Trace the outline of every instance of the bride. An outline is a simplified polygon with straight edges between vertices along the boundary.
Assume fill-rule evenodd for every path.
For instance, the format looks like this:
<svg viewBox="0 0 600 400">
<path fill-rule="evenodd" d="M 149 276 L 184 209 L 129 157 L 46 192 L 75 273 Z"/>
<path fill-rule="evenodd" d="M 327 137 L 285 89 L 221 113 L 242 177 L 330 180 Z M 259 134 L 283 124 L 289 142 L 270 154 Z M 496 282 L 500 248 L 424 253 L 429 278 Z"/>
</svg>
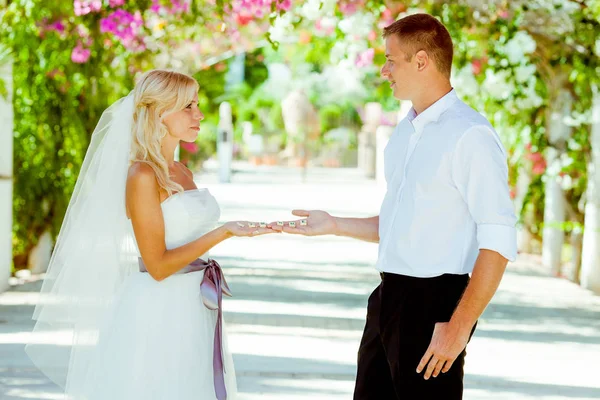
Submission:
<svg viewBox="0 0 600 400">
<path fill-rule="evenodd" d="M 194 142 L 203 116 L 198 107 L 198 83 L 189 76 L 170 71 L 154 70 L 143 75 L 133 91 L 104 112 L 94 132 L 65 217 L 33 317 L 37 321 L 32 338 L 49 336 L 63 339 L 63 346 L 48 345 L 41 341 L 33 341 L 25 347 L 35 365 L 64 389 L 67 398 L 81 400 L 220 400 L 236 398 L 236 382 L 232 359 L 223 330 L 221 296 L 230 294 L 218 262 L 201 258 L 215 245 L 233 236 L 257 236 L 275 231 L 246 221 L 234 221 L 215 228 L 220 215 L 219 205 L 207 189 L 195 187 L 192 174 L 184 165 L 174 160 L 174 152 L 180 141 Z"/>
</svg>

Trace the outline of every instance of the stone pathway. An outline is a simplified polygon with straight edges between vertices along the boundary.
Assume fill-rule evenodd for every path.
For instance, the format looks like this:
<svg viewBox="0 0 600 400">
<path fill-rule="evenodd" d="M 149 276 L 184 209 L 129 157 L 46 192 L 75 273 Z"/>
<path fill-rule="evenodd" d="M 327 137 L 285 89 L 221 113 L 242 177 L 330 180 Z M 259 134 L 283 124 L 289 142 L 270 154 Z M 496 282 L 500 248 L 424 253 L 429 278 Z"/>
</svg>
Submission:
<svg viewBox="0 0 600 400">
<path fill-rule="evenodd" d="M 269 235 L 257 239 L 235 238 L 221 244 L 210 253 L 224 266 L 234 297 L 224 303 L 230 346 L 234 354 L 241 400 L 351 400 L 355 373 L 356 353 L 365 318 L 367 297 L 378 282 L 378 276 L 373 267 L 377 253 L 377 245 L 335 237 L 306 238 L 281 235 Z M 521 256 L 517 262 L 510 265 L 498 293 L 479 322 L 478 329 L 468 348 L 465 384 L 465 399 L 481 400 L 578 399 L 600 399 L 600 298 L 567 281 L 547 276 L 535 256 Z M 267 221 L 289 218 L 290 208 L 322 208 L 338 215 L 368 216 L 377 214 L 383 190 L 373 182 L 361 178 L 356 170 L 310 170 L 307 184 L 300 183 L 300 171 L 276 168 L 254 169 L 239 164 L 232 184 L 218 184 L 213 172 L 198 175 L 197 185 L 208 187 L 222 205 L 222 221 L 237 219 Z M 22 350 L 32 325 L 30 318 L 39 281 L 16 287 L 0 296 L 0 400 L 61 399 L 59 390 L 32 367 Z"/>
</svg>

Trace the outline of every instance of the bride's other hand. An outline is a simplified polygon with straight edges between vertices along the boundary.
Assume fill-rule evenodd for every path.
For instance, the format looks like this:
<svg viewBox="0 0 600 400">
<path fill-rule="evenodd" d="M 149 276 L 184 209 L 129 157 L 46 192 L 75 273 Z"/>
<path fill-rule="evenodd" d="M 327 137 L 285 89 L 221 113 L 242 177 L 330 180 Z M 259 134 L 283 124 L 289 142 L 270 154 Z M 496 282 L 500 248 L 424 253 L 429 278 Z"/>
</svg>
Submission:
<svg viewBox="0 0 600 400">
<path fill-rule="evenodd" d="M 242 237 L 247 237 L 258 236 L 273 233 L 280 233 L 268 227 L 265 223 L 252 222 L 246 221 L 233 221 L 225 223 L 223 227 L 227 230 L 227 232 L 233 236 Z"/>
</svg>

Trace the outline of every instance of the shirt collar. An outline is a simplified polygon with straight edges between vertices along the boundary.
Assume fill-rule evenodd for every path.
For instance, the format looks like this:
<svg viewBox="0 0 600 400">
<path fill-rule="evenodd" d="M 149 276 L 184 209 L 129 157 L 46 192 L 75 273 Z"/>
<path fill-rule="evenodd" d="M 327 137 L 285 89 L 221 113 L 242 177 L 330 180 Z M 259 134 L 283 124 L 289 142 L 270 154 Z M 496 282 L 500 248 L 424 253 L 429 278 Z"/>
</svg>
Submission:
<svg viewBox="0 0 600 400">
<path fill-rule="evenodd" d="M 426 125 L 432 122 L 436 122 L 442 114 L 452 106 L 458 99 L 454 88 L 451 91 L 439 99 L 420 114 L 418 116 L 412 106 L 407 116 L 409 121 L 413 126 L 416 132 L 420 134 L 422 132 Z"/>
</svg>

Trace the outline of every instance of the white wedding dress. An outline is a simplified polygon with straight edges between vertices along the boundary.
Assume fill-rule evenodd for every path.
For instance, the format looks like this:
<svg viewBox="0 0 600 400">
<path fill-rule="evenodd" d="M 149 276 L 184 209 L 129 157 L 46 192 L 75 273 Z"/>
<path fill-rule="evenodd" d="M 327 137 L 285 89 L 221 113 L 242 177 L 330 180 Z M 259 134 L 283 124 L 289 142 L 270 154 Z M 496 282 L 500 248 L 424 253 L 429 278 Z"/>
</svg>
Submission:
<svg viewBox="0 0 600 400">
<path fill-rule="evenodd" d="M 136 271 L 129 275 L 119 290 L 112 310 L 103 324 L 96 350 L 85 380 L 84 400 L 216 400 L 213 379 L 213 343 L 218 311 L 209 310 L 203 303 L 200 293 L 200 285 L 205 271 L 173 275 L 160 282 L 155 281 L 149 274 Z M 206 188 L 173 194 L 161 204 L 164 219 L 166 248 L 170 249 L 178 247 L 196 239 L 214 228 L 220 216 L 219 205 Z M 224 331 L 223 338 L 223 350 L 227 400 L 236 399 L 236 381 L 233 363 Z"/>
</svg>

